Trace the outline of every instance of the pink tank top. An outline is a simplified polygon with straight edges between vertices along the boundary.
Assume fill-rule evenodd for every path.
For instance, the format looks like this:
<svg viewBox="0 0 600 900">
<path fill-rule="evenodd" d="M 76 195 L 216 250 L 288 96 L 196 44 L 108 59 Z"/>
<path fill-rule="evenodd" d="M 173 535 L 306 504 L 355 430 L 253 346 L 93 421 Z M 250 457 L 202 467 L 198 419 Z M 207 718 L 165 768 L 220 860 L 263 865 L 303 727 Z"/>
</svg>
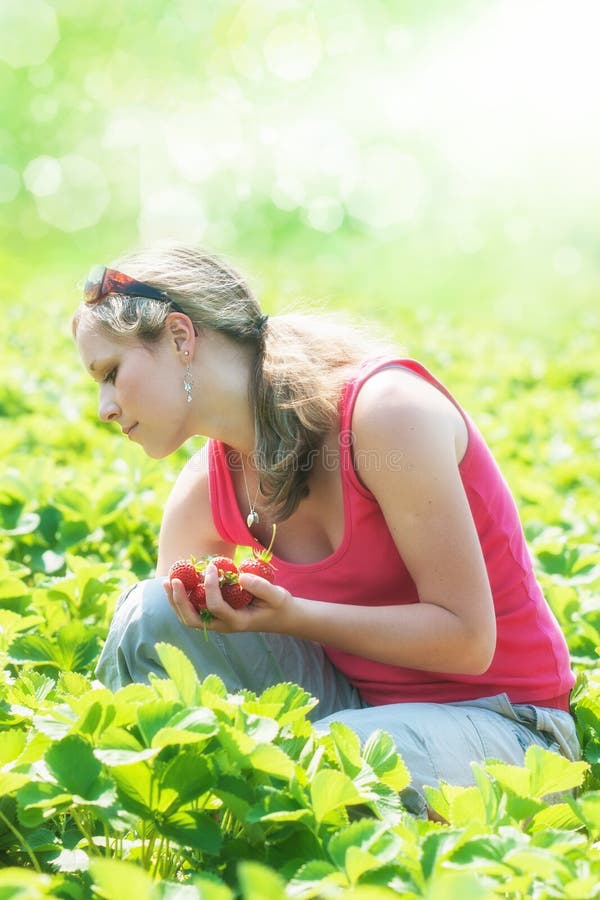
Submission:
<svg viewBox="0 0 600 900">
<path fill-rule="evenodd" d="M 376 359 L 363 364 L 355 377 L 346 384 L 340 402 L 340 435 L 349 435 L 356 396 L 364 382 L 377 371 L 395 365 L 407 367 L 443 392 L 461 412 L 468 429 L 468 446 L 459 470 L 480 540 L 494 600 L 497 625 L 497 641 L 494 659 L 485 674 L 471 676 L 418 670 L 377 662 L 327 646 L 323 648 L 332 662 L 358 688 L 364 700 L 373 705 L 401 702 L 453 702 L 506 693 L 512 702 L 568 709 L 569 692 L 574 682 L 566 642 L 536 580 L 517 509 L 509 489 L 479 430 L 441 383 L 414 359 Z M 369 584 L 372 606 L 420 602 L 416 587 L 390 535 L 378 503 L 356 476 L 350 441 L 340 439 L 340 468 L 343 487 L 345 527 L 341 544 L 328 558 L 308 564 L 290 563 L 274 556 L 278 582 L 296 596 L 339 604 L 365 604 L 364 584 Z M 255 542 L 238 507 L 224 444 L 211 439 L 208 454 L 211 509 L 217 531 L 226 542 L 251 547 Z"/>
</svg>

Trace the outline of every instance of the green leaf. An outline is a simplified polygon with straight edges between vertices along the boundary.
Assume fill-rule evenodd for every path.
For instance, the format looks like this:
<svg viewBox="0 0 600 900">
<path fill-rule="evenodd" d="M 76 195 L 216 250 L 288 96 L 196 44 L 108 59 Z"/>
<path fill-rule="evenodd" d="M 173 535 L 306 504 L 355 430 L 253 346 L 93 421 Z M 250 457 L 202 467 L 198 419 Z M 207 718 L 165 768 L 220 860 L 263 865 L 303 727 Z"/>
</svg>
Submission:
<svg viewBox="0 0 600 900">
<path fill-rule="evenodd" d="M 15 640 L 11 648 L 11 659 L 16 663 L 23 663 L 27 662 L 51 664 L 58 669 L 74 671 L 91 666 L 97 654 L 98 646 L 98 640 L 95 634 L 87 627 L 80 622 L 75 621 L 61 627 L 51 636 L 36 634 L 24 635 Z"/>
<path fill-rule="evenodd" d="M 381 863 L 375 856 L 359 847 L 349 847 L 345 859 L 345 870 L 350 883 L 354 884 L 367 872 L 381 867 Z"/>
<path fill-rule="evenodd" d="M 221 799 L 225 807 L 230 810 L 240 820 L 244 821 L 250 807 L 255 802 L 255 795 L 254 791 L 245 778 L 238 777 L 228 774 L 220 776 L 217 783 L 213 788 L 215 795 Z M 283 796 L 278 793 L 277 791 L 278 796 Z"/>
<path fill-rule="evenodd" d="M 199 680 L 195 668 L 183 651 L 176 647 L 167 643 L 162 642 L 157 644 L 155 648 L 161 662 L 169 676 L 176 686 L 181 700 L 184 706 L 194 706 L 198 703 Z"/>
<path fill-rule="evenodd" d="M 271 743 L 277 736 L 279 729 L 277 722 L 271 718 L 261 715 L 257 715 L 253 713 L 248 713 L 242 709 L 238 722 L 236 723 L 237 727 L 242 729 L 247 736 L 260 743 Z"/>
<path fill-rule="evenodd" d="M 219 826 L 210 813 L 196 810 L 180 810 L 157 822 L 157 830 L 166 837 L 175 841 L 182 847 L 190 847 L 203 853 L 214 855 L 219 854 L 223 841 L 223 835 Z"/>
<path fill-rule="evenodd" d="M 531 792 L 531 773 L 528 768 L 505 763 L 497 763 L 487 762 L 484 767 L 487 772 L 492 775 L 497 782 L 505 790 L 511 791 L 522 797 L 528 797 Z"/>
<path fill-rule="evenodd" d="M 107 766 L 114 767 L 129 766 L 136 763 L 146 761 L 158 756 L 162 748 L 156 747 L 154 748 L 135 749 L 121 748 L 113 749 L 109 748 L 105 749 L 99 749 L 94 751 L 96 757 Z"/>
<path fill-rule="evenodd" d="M 258 744 L 251 752 L 249 758 L 250 762 L 255 769 L 266 773 L 272 777 L 282 779 L 286 781 L 292 778 L 295 770 L 295 765 L 281 749 L 271 744 Z"/>
<path fill-rule="evenodd" d="M 308 809 L 299 805 L 296 800 L 280 790 L 265 786 L 260 791 L 260 801 L 246 812 L 247 808 L 240 817 L 251 823 L 266 821 L 289 822 L 305 822 L 309 824 L 314 821 Z M 219 788 L 217 792 L 218 796 L 222 796 L 225 804 L 232 809 L 228 796 Z M 249 797 L 250 801 L 254 798 Z"/>
<path fill-rule="evenodd" d="M 36 827 L 46 819 L 52 817 L 58 812 L 66 809 L 72 805 L 72 795 L 64 791 L 60 786 L 46 782 L 37 782 L 29 781 L 17 790 L 17 800 L 19 819 L 26 827 Z"/>
<path fill-rule="evenodd" d="M 0 528 L 0 533 L 9 536 L 21 536 L 29 534 L 36 531 L 40 523 L 40 519 L 39 515 L 33 512 L 26 512 L 21 517 L 15 527 L 8 529 Z"/>
<path fill-rule="evenodd" d="M 215 776 L 214 767 L 211 760 L 203 758 L 199 750 L 185 748 L 164 769 L 160 782 L 161 789 L 165 788 L 174 789 L 177 793 L 177 804 L 181 806 L 199 798 L 213 787 L 215 782 Z"/>
<path fill-rule="evenodd" d="M 0 797 L 11 793 L 19 788 L 30 780 L 28 775 L 13 771 L 0 771 Z"/>
<path fill-rule="evenodd" d="M 12 691 L 13 696 L 23 700 L 36 709 L 51 693 L 56 685 L 55 680 L 34 670 L 27 672 L 23 672 L 15 682 Z"/>
<path fill-rule="evenodd" d="M 546 884 L 558 878 L 564 882 L 573 878 L 576 872 L 563 861 L 560 856 L 555 855 L 543 848 L 523 845 L 509 852 L 506 857 L 506 862 L 519 873 L 523 873 L 537 878 L 542 871 Z"/>
<path fill-rule="evenodd" d="M 260 696 L 260 702 L 268 705 L 273 703 L 280 707 L 277 719 L 281 726 L 303 718 L 317 705 L 318 701 L 298 685 L 294 683 L 282 682 L 267 688 Z"/>
<path fill-rule="evenodd" d="M 477 873 L 461 872 L 447 872 L 441 871 L 428 885 L 423 900 L 449 900 L 455 898 L 462 900 L 496 900 L 498 893 L 492 888 L 487 886 Z"/>
<path fill-rule="evenodd" d="M 94 755 L 93 750 L 89 743 L 77 734 L 67 736 L 49 748 L 45 755 L 45 759 L 50 771 L 60 786 L 72 794 L 77 795 L 85 799 L 96 799 L 98 795 L 99 784 L 99 777 L 102 771 L 101 763 Z"/>
<path fill-rule="evenodd" d="M 349 777 L 343 773 L 332 769 L 322 769 L 316 773 L 311 785 L 311 796 L 314 813 L 319 824 L 331 812 L 341 807 L 359 803 L 364 800 Z"/>
<path fill-rule="evenodd" d="M 329 729 L 343 771 L 351 777 L 354 777 L 363 767 L 363 761 L 360 750 L 360 740 L 357 734 L 351 728 L 340 722 L 333 722 Z"/>
<path fill-rule="evenodd" d="M 53 896 L 52 887 L 54 880 L 50 875 L 33 872 L 23 868 L 7 867 L 0 871 L 0 900 L 37 900 L 46 896 Z"/>
<path fill-rule="evenodd" d="M 180 710 L 168 719 L 166 725 L 158 730 L 152 738 L 151 745 L 157 747 L 162 747 L 173 744 L 194 743 L 205 743 L 213 736 L 219 732 L 219 722 L 213 711 L 203 707 L 198 707 L 191 710 Z"/>
<path fill-rule="evenodd" d="M 25 747 L 27 739 L 27 732 L 20 729 L 13 729 L 1 732 L 0 739 L 0 767 L 17 759 L 20 755 Z"/>
<path fill-rule="evenodd" d="M 457 830 L 444 829 L 427 834 L 424 838 L 421 847 L 421 864 L 423 873 L 427 879 L 431 879 L 438 870 L 443 869 L 446 862 L 451 857 L 461 840 L 461 833 Z"/>
<path fill-rule="evenodd" d="M 62 694 L 74 697 L 80 697 L 89 692 L 91 687 L 89 679 L 80 673 L 74 672 L 62 672 L 59 677 L 57 685 L 57 690 Z"/>
<path fill-rule="evenodd" d="M 30 589 L 21 581 L 15 578 L 9 577 L 3 577 L 0 581 L 0 604 L 4 607 L 12 607 L 21 608 L 22 604 L 13 603 L 9 601 L 16 601 L 26 597 L 30 594 Z M 10 613 L 14 616 L 18 616 L 20 620 L 25 618 L 21 616 L 11 608 L 3 610 L 3 612 Z M 6 622 L 12 621 L 3 615 L 1 620 L 4 628 L 6 628 Z"/>
<path fill-rule="evenodd" d="M 223 723 L 220 728 L 219 736 L 219 740 L 232 760 L 242 767 L 246 767 L 250 766 L 250 755 L 257 745 L 255 740 L 240 729 L 232 727 Z"/>
<path fill-rule="evenodd" d="M 363 749 L 363 759 L 370 765 L 381 781 L 399 792 L 407 788 L 411 780 L 409 772 L 397 750 L 395 743 L 389 734 L 381 730 L 375 730 L 368 739 Z"/>
<path fill-rule="evenodd" d="M 144 761 L 112 768 L 111 773 L 117 785 L 119 797 L 125 809 L 144 818 L 152 818 L 154 805 L 157 797 L 157 789 L 155 788 L 153 774 L 148 764 Z"/>
<path fill-rule="evenodd" d="M 169 723 L 175 713 L 179 711 L 175 705 L 171 701 L 161 700 L 156 700 L 150 703 L 146 703 L 139 707 L 137 711 L 137 721 L 144 741 L 147 746 L 151 748 L 155 735 Z"/>
<path fill-rule="evenodd" d="M 90 873 L 92 877 L 92 887 L 105 900 L 122 900 L 126 897 L 138 900 L 153 900 L 153 887 L 154 883 L 150 875 L 137 865 L 123 860 L 93 858 L 90 863 Z"/>
<path fill-rule="evenodd" d="M 278 873 L 257 862 L 246 861 L 239 864 L 238 869 L 238 877 L 243 900 L 286 900 L 285 883 Z"/>
<path fill-rule="evenodd" d="M 380 821 L 365 818 L 356 821 L 340 829 L 333 834 L 327 845 L 327 852 L 338 868 L 343 869 L 346 863 L 346 855 L 350 847 L 358 848 L 374 853 L 381 862 L 388 862 L 395 856 L 401 845 L 401 841 L 386 825 Z"/>
<path fill-rule="evenodd" d="M 475 822 L 486 823 L 486 808 L 480 791 L 475 785 L 470 787 L 459 789 L 451 799 L 448 820 L 450 824 L 456 827 L 465 827 Z"/>
<path fill-rule="evenodd" d="M 592 839 L 596 842 L 600 837 L 600 791 L 587 792 L 576 800 L 569 798 L 569 805 L 575 814 L 586 826 Z"/>
<path fill-rule="evenodd" d="M 342 873 L 329 862 L 324 860 L 312 860 L 300 866 L 288 883 L 288 892 L 290 896 L 317 898 L 328 896 L 321 892 L 324 884 L 343 886 L 347 885 L 347 880 Z M 332 891 L 332 897 L 336 892 Z"/>
<path fill-rule="evenodd" d="M 210 674 L 201 682 L 201 696 L 202 702 L 212 707 L 211 698 L 227 699 L 228 693 L 225 684 L 216 674 Z"/>
<path fill-rule="evenodd" d="M 560 829 L 563 831 L 571 831 L 580 827 L 580 820 L 568 803 L 555 803 L 548 806 L 543 805 L 541 809 L 535 813 L 527 827 L 527 831 L 534 834 L 538 831 L 547 831 L 552 828 Z"/>
<path fill-rule="evenodd" d="M 527 749 L 525 756 L 525 763 L 531 774 L 531 790 L 535 798 L 541 798 L 550 794 L 566 791 L 581 786 L 586 773 L 589 769 L 589 764 L 584 761 L 573 762 L 558 754 L 547 750 L 534 744 Z"/>
<path fill-rule="evenodd" d="M 161 884 L 158 888 L 157 900 L 234 900 L 234 895 L 231 889 L 215 875 L 208 873 L 201 874 L 192 876 L 190 880 L 190 891 L 195 891 L 196 893 L 184 896 L 181 890 L 182 885 L 166 885 L 163 893 L 163 887 Z"/>
</svg>

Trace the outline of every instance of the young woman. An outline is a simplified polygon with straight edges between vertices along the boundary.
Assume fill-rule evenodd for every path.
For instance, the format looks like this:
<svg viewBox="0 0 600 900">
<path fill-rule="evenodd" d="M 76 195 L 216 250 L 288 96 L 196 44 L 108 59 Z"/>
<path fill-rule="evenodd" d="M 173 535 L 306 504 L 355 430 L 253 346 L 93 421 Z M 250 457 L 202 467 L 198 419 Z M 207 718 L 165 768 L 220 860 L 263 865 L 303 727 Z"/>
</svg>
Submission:
<svg viewBox="0 0 600 900">
<path fill-rule="evenodd" d="M 98 667 L 99 678 L 112 688 L 163 673 L 154 647 L 159 640 L 176 644 L 186 652 L 201 676 L 216 671 L 232 691 L 244 687 L 257 691 L 285 679 L 299 683 L 319 699 L 316 724 L 324 729 L 333 720 L 345 722 L 364 739 L 377 727 L 390 732 L 413 777 L 404 802 L 417 815 L 426 811 L 422 785 L 473 783 L 471 763 L 492 757 L 521 765 L 525 749 L 534 742 L 575 759 L 579 751 L 568 699 L 574 681 L 565 641 L 536 580 L 514 501 L 479 431 L 443 385 L 418 362 L 400 357 L 329 317 L 295 314 L 266 317 L 242 277 L 224 263 L 193 248 L 181 245 L 131 254 L 112 269 L 99 268 L 90 279 L 72 326 L 82 361 L 99 386 L 99 414 L 152 457 L 164 458 L 196 434 L 209 440 L 183 469 L 168 500 L 160 532 L 157 577 L 136 585 L 120 599 Z M 249 607 L 235 611 L 222 598 L 214 565 L 206 574 L 206 603 L 214 618 L 205 641 L 202 622 L 179 580 L 165 580 L 171 564 L 184 556 L 233 555 L 237 546 L 268 545 L 275 522 L 276 585 L 247 573 L 240 582 L 257 597 Z"/>
</svg>

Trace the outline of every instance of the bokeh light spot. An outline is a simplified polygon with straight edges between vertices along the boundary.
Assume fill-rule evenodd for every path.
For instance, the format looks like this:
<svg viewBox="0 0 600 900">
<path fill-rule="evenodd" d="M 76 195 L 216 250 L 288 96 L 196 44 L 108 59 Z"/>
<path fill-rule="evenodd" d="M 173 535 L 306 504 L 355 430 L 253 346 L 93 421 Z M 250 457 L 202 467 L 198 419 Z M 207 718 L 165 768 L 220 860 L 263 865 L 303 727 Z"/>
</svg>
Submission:
<svg viewBox="0 0 600 900">
<path fill-rule="evenodd" d="M 377 229 L 409 224 L 418 217 L 423 207 L 427 191 L 426 180 L 420 167 L 414 158 L 401 152 L 398 148 L 389 144 L 379 143 L 365 149 L 362 160 L 362 169 L 357 185 L 347 198 L 347 208 L 352 215 L 369 226 Z"/>
<path fill-rule="evenodd" d="M 199 241 L 204 235 L 207 223 L 204 208 L 199 200 L 191 191 L 173 187 L 143 196 L 139 222 L 139 228 L 142 239 L 146 242 L 153 242 L 164 239 L 174 239 L 189 242 Z"/>
<path fill-rule="evenodd" d="M 23 179 L 28 190 L 34 195 L 39 197 L 52 195 L 59 189 L 62 179 L 62 173 L 60 163 L 56 158 L 48 156 L 39 156 L 28 163 L 23 173 Z"/>
<path fill-rule="evenodd" d="M 58 101 L 54 96 L 48 95 L 40 95 L 33 98 L 30 106 L 32 119 L 38 122 L 44 122 L 51 121 L 57 115 L 58 109 Z"/>
<path fill-rule="evenodd" d="M 264 43 L 263 50 L 267 68 L 275 75 L 283 80 L 292 82 L 305 80 L 311 76 L 320 62 L 322 53 L 320 36 L 315 26 L 307 24 L 287 24 L 275 27 L 269 34 Z"/>
<path fill-rule="evenodd" d="M 58 159 L 61 177 L 56 189 L 52 192 L 37 195 L 36 202 L 40 219 L 65 232 L 74 232 L 97 224 L 108 205 L 109 197 L 108 185 L 103 172 L 97 164 L 87 158 L 74 154 L 70 154 Z"/>
<path fill-rule="evenodd" d="M 0 59 L 15 68 L 40 65 L 45 62 L 59 40 L 59 31 L 55 13 L 51 6 L 43 0 L 4 0 L 0 5 Z"/>
<path fill-rule="evenodd" d="M 20 184 L 19 174 L 12 168 L 6 165 L 0 164 L 0 203 L 6 203 L 12 201 L 16 196 L 19 190 Z"/>
<path fill-rule="evenodd" d="M 336 197 L 317 197 L 309 203 L 306 208 L 306 221 L 316 230 L 328 233 L 335 231 L 340 227 L 344 219 L 344 207 Z"/>
<path fill-rule="evenodd" d="M 567 278 L 574 276 L 580 273 L 582 266 L 582 259 L 580 251 L 576 247 L 568 246 L 562 246 L 557 251 L 554 257 L 553 264 L 555 271 L 560 275 Z"/>
</svg>

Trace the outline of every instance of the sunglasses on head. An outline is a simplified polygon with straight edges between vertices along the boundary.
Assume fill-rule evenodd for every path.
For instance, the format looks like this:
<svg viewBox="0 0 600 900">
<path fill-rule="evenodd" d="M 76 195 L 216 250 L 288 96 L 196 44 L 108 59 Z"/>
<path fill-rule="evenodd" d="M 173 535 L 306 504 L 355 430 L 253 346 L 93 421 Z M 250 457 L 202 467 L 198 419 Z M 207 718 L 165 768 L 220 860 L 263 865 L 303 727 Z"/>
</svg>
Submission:
<svg viewBox="0 0 600 900">
<path fill-rule="evenodd" d="M 185 314 L 184 310 L 166 294 L 146 283 L 135 279 L 121 272 L 102 266 L 97 266 L 91 270 L 86 281 L 83 292 L 84 302 L 88 305 L 94 305 L 100 302 L 110 294 L 120 294 L 158 300 L 170 304 L 174 310 Z"/>
</svg>

